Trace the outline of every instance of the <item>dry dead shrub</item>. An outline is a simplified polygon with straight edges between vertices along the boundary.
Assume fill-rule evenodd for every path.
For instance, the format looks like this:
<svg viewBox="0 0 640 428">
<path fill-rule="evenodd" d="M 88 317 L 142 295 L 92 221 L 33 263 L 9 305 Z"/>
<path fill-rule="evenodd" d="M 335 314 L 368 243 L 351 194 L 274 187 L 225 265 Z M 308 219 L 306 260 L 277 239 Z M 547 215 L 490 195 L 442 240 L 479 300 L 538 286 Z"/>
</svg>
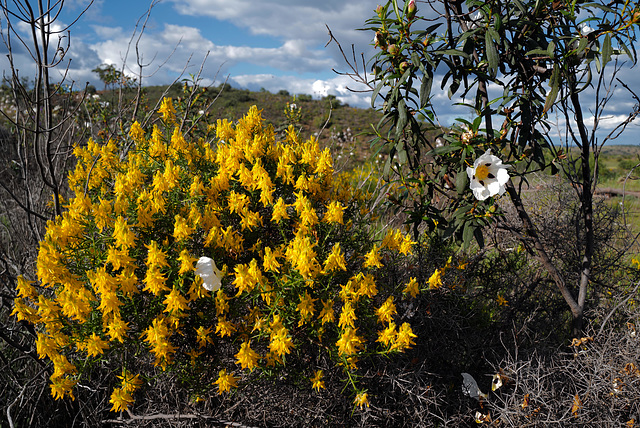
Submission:
<svg viewBox="0 0 640 428">
<path fill-rule="evenodd" d="M 600 427 L 619 426 L 637 427 L 640 422 L 640 371 L 638 365 L 640 358 L 640 318 L 637 304 L 628 299 L 617 318 L 619 322 L 599 325 L 594 321 L 583 338 L 577 339 L 554 352 L 535 350 L 520 352 L 516 348 L 494 369 L 506 375 L 504 385 L 489 397 L 486 406 L 494 425 L 515 427 L 557 425 L 562 426 L 596 426 Z M 597 320 L 605 320 L 610 313 L 600 310 L 590 315 Z"/>
</svg>

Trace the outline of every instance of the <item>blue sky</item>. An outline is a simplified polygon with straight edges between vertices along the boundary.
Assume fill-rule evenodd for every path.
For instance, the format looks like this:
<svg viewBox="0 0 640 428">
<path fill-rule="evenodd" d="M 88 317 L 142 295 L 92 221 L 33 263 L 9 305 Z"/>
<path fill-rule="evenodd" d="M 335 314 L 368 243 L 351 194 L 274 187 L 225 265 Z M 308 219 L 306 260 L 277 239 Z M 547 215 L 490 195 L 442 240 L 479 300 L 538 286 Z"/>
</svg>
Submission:
<svg viewBox="0 0 640 428">
<path fill-rule="evenodd" d="M 348 77 L 337 74 L 331 70 L 348 71 L 347 66 L 335 44 L 326 45 L 329 40 L 327 25 L 348 53 L 354 45 L 355 53 L 369 59 L 373 54 L 372 32 L 358 31 L 373 14 L 379 0 L 165 0 L 154 2 L 147 20 L 147 12 L 152 4 L 146 0 L 95 0 L 71 28 L 70 49 L 64 60 L 71 59 L 67 82 L 74 80 L 76 89 L 88 82 L 100 89 L 102 85 L 92 69 L 104 63 L 112 64 L 133 77 L 139 77 L 138 59 L 143 64 L 142 75 L 143 85 L 167 84 L 195 73 L 202 67 L 202 84 L 220 83 L 226 79 L 232 86 L 256 90 L 264 89 L 274 92 L 284 89 L 293 94 L 309 94 L 319 97 L 329 94 L 335 95 L 344 103 L 359 107 L 371 106 L 368 93 L 354 93 L 346 88 L 361 89 Z M 443 125 L 450 125 L 456 117 L 469 117 L 466 109 L 452 105 L 462 99 L 451 100 L 434 85 L 433 100 Z M 623 89 L 617 88 L 612 99 L 610 117 L 600 126 L 603 131 L 611 129 L 630 112 L 633 102 Z M 53 25 L 61 30 L 72 23 L 88 4 L 89 0 L 66 0 L 61 15 Z M 621 78 L 640 95 L 640 85 L 637 69 L 623 71 Z M 18 68 L 28 71 L 30 59 L 14 40 L 13 50 Z M 632 124 L 629 131 L 617 142 L 631 144 L 640 144 L 637 125 Z M 7 64 L 5 55 L 0 55 L 0 65 L 6 74 Z M 427 6 L 418 0 L 418 7 L 427 10 Z M 0 51 L 6 54 L 6 48 L 0 45 Z M 563 120 L 559 117 L 558 123 L 562 128 Z"/>
<path fill-rule="evenodd" d="M 144 1 L 96 0 L 71 29 L 71 77 L 81 85 L 87 80 L 98 87 L 100 83 L 92 69 L 102 63 L 113 64 L 133 76 L 138 73 L 135 50 L 131 44 L 138 40 L 143 62 L 148 65 L 143 69 L 143 82 L 150 84 L 165 84 L 182 75 L 196 74 L 206 57 L 202 76 L 205 84 L 227 80 L 234 86 L 257 90 L 262 88 L 275 92 L 283 88 L 293 93 L 305 93 L 319 97 L 330 93 L 340 97 L 343 102 L 363 107 L 369 105 L 368 95 L 349 92 L 345 87 L 354 83 L 347 77 L 338 75 L 331 69 L 343 69 L 345 65 L 335 44 L 325 47 L 329 39 L 327 25 L 347 48 L 354 44 L 358 52 L 372 55 L 371 34 L 355 30 L 374 14 L 377 0 L 361 0 L 348 2 L 335 0 L 239 0 L 231 1 L 209 0 L 165 0 L 154 3 L 142 35 L 140 31 L 150 4 Z M 85 0 L 67 0 L 60 24 L 69 24 L 89 2 Z"/>
</svg>

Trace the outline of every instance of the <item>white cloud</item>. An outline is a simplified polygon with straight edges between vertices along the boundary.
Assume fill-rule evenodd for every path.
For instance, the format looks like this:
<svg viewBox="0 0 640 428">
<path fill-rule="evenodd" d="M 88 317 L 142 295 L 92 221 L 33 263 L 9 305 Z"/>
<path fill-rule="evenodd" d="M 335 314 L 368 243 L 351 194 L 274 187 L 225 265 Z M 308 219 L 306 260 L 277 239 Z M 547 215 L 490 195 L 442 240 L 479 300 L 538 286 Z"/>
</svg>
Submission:
<svg viewBox="0 0 640 428">
<path fill-rule="evenodd" d="M 366 19 L 373 15 L 378 0 L 356 0 L 352 1 L 332 0 L 325 0 L 321 2 L 314 0 L 237 0 L 233 1 L 223 0 L 171 0 L 178 13 L 197 16 L 208 16 L 220 20 L 228 21 L 255 34 L 262 34 L 284 39 L 295 37 L 303 37 L 310 40 L 327 39 L 327 31 L 325 25 L 334 26 L 340 33 L 361 27 Z"/>
<path fill-rule="evenodd" d="M 315 98 L 321 98 L 328 95 L 333 95 L 343 103 L 356 107 L 366 108 L 370 107 L 370 93 L 366 92 L 355 92 L 349 89 L 358 89 L 363 90 L 367 88 L 359 86 L 348 77 L 337 75 L 333 78 L 321 80 L 322 79 L 302 79 L 291 76 L 276 76 L 269 74 L 260 74 L 258 75 L 248 75 L 232 76 L 231 81 L 235 84 L 253 91 L 257 91 L 261 89 L 265 89 L 271 92 L 276 92 L 281 89 L 285 89 L 292 94 L 307 94 L 311 95 Z"/>
</svg>

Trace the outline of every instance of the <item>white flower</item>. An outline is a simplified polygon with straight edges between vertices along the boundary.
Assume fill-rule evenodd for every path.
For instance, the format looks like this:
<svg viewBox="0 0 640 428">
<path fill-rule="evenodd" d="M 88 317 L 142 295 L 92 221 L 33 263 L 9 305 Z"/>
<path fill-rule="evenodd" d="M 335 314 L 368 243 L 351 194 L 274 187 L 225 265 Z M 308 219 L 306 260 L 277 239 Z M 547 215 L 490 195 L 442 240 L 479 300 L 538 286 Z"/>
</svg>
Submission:
<svg viewBox="0 0 640 428">
<path fill-rule="evenodd" d="M 491 150 L 489 149 L 482 155 L 475 160 L 473 167 L 467 167 L 467 172 L 470 182 L 470 187 L 477 200 L 484 200 L 497 194 L 502 195 L 505 191 L 505 185 L 509 179 L 509 175 L 507 171 L 508 165 L 503 165 L 501 159 L 490 154 Z"/>
<path fill-rule="evenodd" d="M 215 291 L 221 288 L 221 278 L 222 274 L 217 268 L 214 261 L 208 257 L 200 257 L 196 265 L 195 273 L 202 279 L 203 283 L 203 287 L 209 291 Z"/>
</svg>

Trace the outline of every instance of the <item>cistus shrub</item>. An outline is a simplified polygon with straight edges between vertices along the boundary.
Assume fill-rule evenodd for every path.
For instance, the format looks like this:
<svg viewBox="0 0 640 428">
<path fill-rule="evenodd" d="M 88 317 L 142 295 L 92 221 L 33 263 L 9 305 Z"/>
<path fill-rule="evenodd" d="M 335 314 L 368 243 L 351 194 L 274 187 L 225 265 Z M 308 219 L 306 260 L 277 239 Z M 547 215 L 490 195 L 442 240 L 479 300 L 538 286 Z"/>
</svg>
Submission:
<svg viewBox="0 0 640 428">
<path fill-rule="evenodd" d="M 420 292 L 415 278 L 404 285 L 378 281 L 385 257 L 408 257 L 414 243 L 399 230 L 389 230 L 379 243 L 370 238 L 365 219 L 366 207 L 346 181 L 336 184 L 329 149 L 321 150 L 314 138 L 302 142 L 291 126 L 283 141 L 276 141 L 272 127 L 265 125 L 256 106 L 235 124 L 220 119 L 198 138 L 183 135 L 171 99 L 164 99 L 157 124 L 146 130 L 134 122 L 128 134 L 102 145 L 91 141 L 74 149 L 78 164 L 69 176 L 71 194 L 63 214 L 47 225 L 46 237 L 40 244 L 37 266 L 38 282 L 20 281 L 14 315 L 37 326 L 37 356 L 52 361 L 51 393 L 55 398 L 72 397 L 77 384 L 88 380 L 89 372 L 108 366 L 114 374 L 110 402 L 114 411 L 125 410 L 135 402 L 136 392 L 160 370 L 188 373 L 192 390 L 205 393 L 210 389 L 223 393 L 242 386 L 241 371 L 277 370 L 293 359 L 322 355 L 344 369 L 344 381 L 351 384 L 355 405 L 368 405 L 368 394 L 357 387 L 358 360 L 369 354 L 400 352 L 412 346 L 415 335 L 399 315 L 395 304 Z M 210 258 L 219 271 L 221 287 L 204 287 L 195 263 L 202 257 Z M 305 380 L 309 388 L 324 388 L 323 372 L 309 365 Z"/>
</svg>

